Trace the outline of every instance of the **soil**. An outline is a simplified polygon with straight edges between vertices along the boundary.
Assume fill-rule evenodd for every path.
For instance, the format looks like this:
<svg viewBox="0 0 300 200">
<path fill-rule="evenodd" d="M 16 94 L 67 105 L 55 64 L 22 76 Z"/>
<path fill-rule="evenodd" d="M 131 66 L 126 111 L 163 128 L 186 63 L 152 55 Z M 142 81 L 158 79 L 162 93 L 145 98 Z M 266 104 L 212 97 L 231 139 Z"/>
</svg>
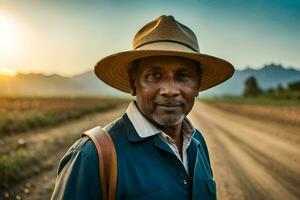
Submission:
<svg viewBox="0 0 300 200">
<path fill-rule="evenodd" d="M 249 117 L 248 113 L 241 114 L 241 111 L 237 114 L 231 110 L 229 111 L 203 103 L 197 102 L 190 117 L 195 126 L 199 128 L 206 140 L 209 150 L 214 174 L 217 184 L 218 198 L 223 200 L 263 199 L 261 200 L 282 199 L 293 200 L 300 199 L 300 151 L 299 147 L 300 135 L 300 128 L 294 124 L 284 123 L 277 123 L 277 119 L 286 117 L 284 115 L 278 116 L 274 116 L 275 121 L 269 119 L 273 116 L 265 119 L 260 117 Z M 270 108 L 265 108 L 269 111 Z"/>
<path fill-rule="evenodd" d="M 48 129 L 36 131 L 29 133 L 20 134 L 13 137 L 5 138 L 0 141 L 0 142 L 6 145 L 0 145 L 0 152 L 3 154 L 8 153 L 17 149 L 24 148 L 28 152 L 43 155 L 45 159 L 42 166 L 33 164 L 32 166 L 28 167 L 28 171 L 26 170 L 19 172 L 17 182 L 13 183 L 6 189 L 0 193 L 0 199 L 39 200 L 50 199 L 53 189 L 55 181 L 57 167 L 60 160 L 63 155 L 67 150 L 76 140 L 80 138 L 83 132 L 99 125 L 103 126 L 121 116 L 127 107 L 122 106 L 122 107 L 114 110 L 93 114 L 78 120 Z M 56 144 L 54 146 L 50 143 Z"/>
<path fill-rule="evenodd" d="M 207 143 L 215 179 L 217 183 L 217 191 L 218 199 L 227 200 L 250 200 L 254 199 L 258 200 L 281 199 L 293 200 L 300 199 L 300 151 L 299 147 L 300 137 L 300 127 L 292 123 L 278 123 L 278 118 L 286 115 L 276 116 L 276 121 L 269 118 L 250 116 L 248 112 L 242 112 L 236 107 L 228 109 L 222 109 L 217 106 L 196 102 L 194 107 L 189 117 L 193 123 L 202 133 Z M 56 170 L 59 160 L 70 145 L 65 145 L 46 156 L 49 163 L 53 163 L 34 175 L 29 177 L 17 183 L 10 189 L 2 192 L 0 199 L 29 199 L 33 200 L 50 199 L 55 181 L 56 174 Z M 82 119 L 59 126 L 33 133 L 29 137 L 28 134 L 14 138 L 7 139 L 4 144 L 12 144 L 8 147 L 0 149 L 0 152 L 4 153 L 13 149 L 18 148 L 14 145 L 17 140 L 23 139 L 26 144 L 32 144 L 53 138 L 66 138 L 66 135 L 72 135 L 71 143 L 78 139 L 83 131 L 98 125 L 104 125 L 118 117 L 124 112 L 125 108 L 123 108 L 103 113 L 93 114 Z M 237 109 L 238 113 L 232 110 Z"/>
</svg>

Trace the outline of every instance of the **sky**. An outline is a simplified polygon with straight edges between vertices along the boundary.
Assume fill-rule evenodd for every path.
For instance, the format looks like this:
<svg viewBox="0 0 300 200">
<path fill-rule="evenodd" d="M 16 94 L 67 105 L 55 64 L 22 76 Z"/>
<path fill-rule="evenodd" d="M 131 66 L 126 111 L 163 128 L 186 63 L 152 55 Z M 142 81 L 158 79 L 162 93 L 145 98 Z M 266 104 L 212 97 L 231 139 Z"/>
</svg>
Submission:
<svg viewBox="0 0 300 200">
<path fill-rule="evenodd" d="M 0 0 L 0 71 L 13 72 L 54 74 L 54 73 L 65 76 L 70 76 L 82 73 L 93 69 L 97 61 L 108 55 L 132 49 L 132 40 L 136 32 L 144 25 L 162 15 L 172 15 L 180 22 L 191 28 L 197 36 L 200 48 L 200 52 L 222 58 L 232 63 L 236 68 L 241 70 L 250 67 L 257 69 L 266 64 L 275 63 L 281 64 L 287 68 L 292 67 L 300 70 L 300 0 L 193 0 L 189 1 L 175 0 L 153 1 L 133 0 L 84 0 Z"/>
</svg>

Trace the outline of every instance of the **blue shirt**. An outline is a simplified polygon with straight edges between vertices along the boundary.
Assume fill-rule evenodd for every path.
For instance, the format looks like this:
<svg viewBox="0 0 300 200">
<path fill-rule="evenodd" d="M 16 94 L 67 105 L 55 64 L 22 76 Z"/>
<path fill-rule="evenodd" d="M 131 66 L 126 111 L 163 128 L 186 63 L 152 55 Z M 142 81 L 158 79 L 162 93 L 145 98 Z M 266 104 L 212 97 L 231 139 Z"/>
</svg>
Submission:
<svg viewBox="0 0 300 200">
<path fill-rule="evenodd" d="M 157 134 L 149 137 L 144 138 L 140 137 L 127 115 L 125 114 L 107 128 L 115 145 L 118 163 L 118 174 L 116 199 L 162 199 L 170 199 L 174 200 L 191 199 L 212 200 L 216 199 L 216 184 L 214 180 L 207 147 L 204 138 L 197 129 L 187 150 L 189 174 L 187 172 L 181 162 L 170 147 Z M 98 168 L 98 157 L 96 149 L 92 141 L 85 137 L 77 141 L 68 151 L 64 156 L 61 161 L 58 168 L 58 174 L 54 190 L 52 195 L 52 199 L 73 199 L 71 200 L 84 199 L 97 200 L 101 199 L 101 195 L 100 178 Z"/>
</svg>

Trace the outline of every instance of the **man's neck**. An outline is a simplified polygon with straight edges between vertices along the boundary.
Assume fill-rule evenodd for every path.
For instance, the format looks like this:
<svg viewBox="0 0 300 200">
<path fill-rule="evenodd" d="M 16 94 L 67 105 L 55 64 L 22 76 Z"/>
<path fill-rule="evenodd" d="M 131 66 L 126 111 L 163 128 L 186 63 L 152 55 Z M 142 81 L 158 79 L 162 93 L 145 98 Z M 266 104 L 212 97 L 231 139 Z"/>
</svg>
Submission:
<svg viewBox="0 0 300 200">
<path fill-rule="evenodd" d="M 181 133 L 182 123 L 182 122 L 178 124 L 171 126 L 165 126 L 161 125 L 150 119 L 145 115 L 143 113 L 139 108 L 136 101 L 134 101 L 135 104 L 137 109 L 139 110 L 142 115 L 150 121 L 157 127 L 174 140 L 179 151 L 181 157 L 182 159 L 182 149 L 183 137 Z"/>
<path fill-rule="evenodd" d="M 176 143 L 181 140 L 180 137 L 181 133 L 181 129 L 182 123 L 172 126 L 160 126 L 159 128 L 165 133 L 169 136 L 175 141 L 176 141 Z"/>
<path fill-rule="evenodd" d="M 182 146 L 183 138 L 181 133 L 182 123 L 180 123 L 180 124 L 172 126 L 161 126 L 159 127 L 160 129 L 174 140 L 179 151 L 181 157 L 182 159 Z"/>
</svg>

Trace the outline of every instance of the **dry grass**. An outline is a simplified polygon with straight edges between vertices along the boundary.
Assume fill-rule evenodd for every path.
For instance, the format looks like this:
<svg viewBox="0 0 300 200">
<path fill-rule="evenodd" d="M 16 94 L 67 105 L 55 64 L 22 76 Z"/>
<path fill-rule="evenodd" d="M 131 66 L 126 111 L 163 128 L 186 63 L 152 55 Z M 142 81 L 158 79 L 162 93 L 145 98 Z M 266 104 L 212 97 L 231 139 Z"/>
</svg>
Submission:
<svg viewBox="0 0 300 200">
<path fill-rule="evenodd" d="M 242 104 L 240 104 L 222 103 L 218 102 L 219 103 L 212 103 L 213 106 L 222 110 L 241 115 L 245 115 L 249 117 L 257 120 L 261 120 L 285 124 L 296 126 L 300 126 L 300 107 L 283 106 L 265 105 Z"/>
<path fill-rule="evenodd" d="M 18 133 L 40 128 L 56 125 L 69 120 L 76 119 L 88 114 L 92 113 L 106 110 L 114 108 L 117 105 L 121 103 L 128 102 L 128 100 L 117 99 L 107 98 L 66 98 L 68 97 L 60 98 L 18 98 L 0 97 L 0 136 L 14 135 Z"/>
<path fill-rule="evenodd" d="M 126 105 L 129 101 L 125 99 L 93 98 L 0 98 L 0 184 L 0 188 L 6 188 L 13 182 L 17 182 L 49 168 L 53 168 L 57 163 L 52 161 L 48 162 L 44 161 L 45 155 L 49 159 L 52 155 L 61 154 L 65 151 L 68 146 L 72 144 L 78 135 L 78 133 L 75 137 L 74 133 L 80 132 L 80 129 L 66 132 L 62 130 L 54 134 L 47 134 L 47 129 L 39 129 L 45 127 L 57 127 L 58 124 L 65 122 L 73 121 L 75 124 L 71 125 L 75 128 L 77 123 L 74 119 L 85 117 L 89 117 L 91 113 L 97 114 Z"/>
</svg>

